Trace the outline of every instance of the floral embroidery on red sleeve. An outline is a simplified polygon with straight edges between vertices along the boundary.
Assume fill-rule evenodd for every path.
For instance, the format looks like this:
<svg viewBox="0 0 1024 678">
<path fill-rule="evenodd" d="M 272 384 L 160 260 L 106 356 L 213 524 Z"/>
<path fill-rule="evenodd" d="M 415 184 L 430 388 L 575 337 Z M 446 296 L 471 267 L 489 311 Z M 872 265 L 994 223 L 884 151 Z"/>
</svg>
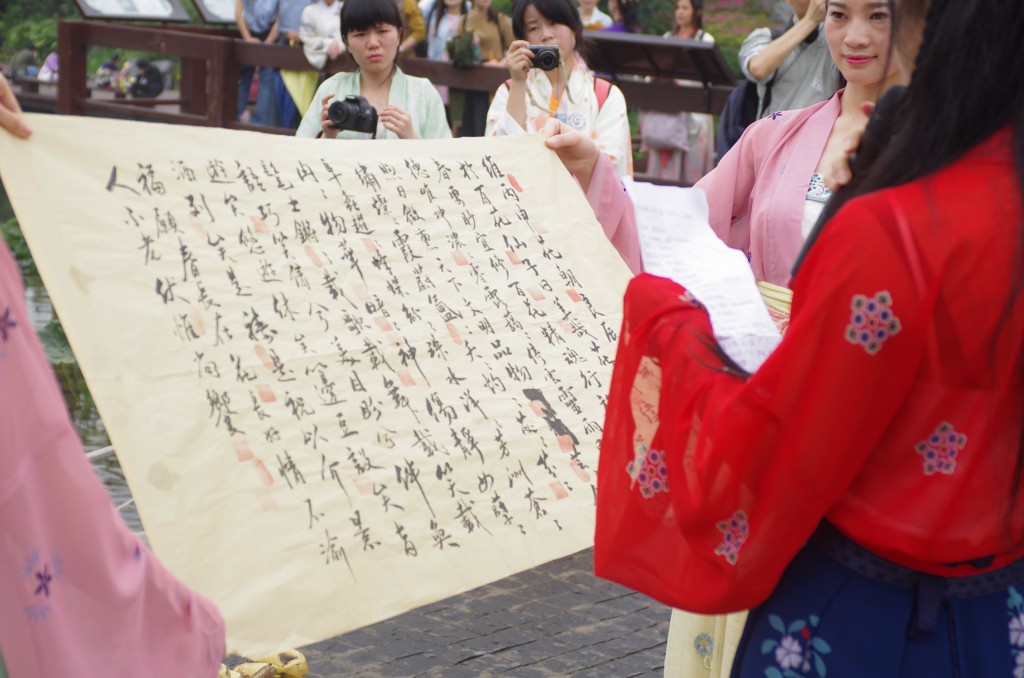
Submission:
<svg viewBox="0 0 1024 678">
<path fill-rule="evenodd" d="M 717 524 L 717 529 L 723 533 L 723 542 L 715 548 L 714 554 L 723 556 L 731 564 L 735 565 L 738 560 L 738 553 L 748 537 L 749 531 L 748 519 L 744 511 L 738 510 L 727 520 L 722 521 Z"/>
<path fill-rule="evenodd" d="M 651 449 L 643 442 L 638 442 L 635 447 L 636 455 L 626 466 L 627 474 L 638 484 L 642 496 L 648 499 L 652 498 L 656 493 L 668 491 L 667 470 L 663 453 L 657 450 Z"/>
<path fill-rule="evenodd" d="M 963 449 L 967 441 L 967 436 L 954 430 L 953 426 L 947 422 L 942 422 L 929 437 L 916 445 L 916 452 L 923 457 L 925 475 L 930 476 L 936 473 L 950 475 L 954 472 L 956 465 L 956 457 Z"/>
<path fill-rule="evenodd" d="M 860 346 L 870 355 L 876 354 L 883 343 L 902 329 L 900 322 L 891 309 L 892 299 L 888 291 L 881 291 L 869 298 L 863 295 L 856 295 L 852 298 L 850 323 L 847 325 L 845 338 L 851 344 Z"/>
</svg>

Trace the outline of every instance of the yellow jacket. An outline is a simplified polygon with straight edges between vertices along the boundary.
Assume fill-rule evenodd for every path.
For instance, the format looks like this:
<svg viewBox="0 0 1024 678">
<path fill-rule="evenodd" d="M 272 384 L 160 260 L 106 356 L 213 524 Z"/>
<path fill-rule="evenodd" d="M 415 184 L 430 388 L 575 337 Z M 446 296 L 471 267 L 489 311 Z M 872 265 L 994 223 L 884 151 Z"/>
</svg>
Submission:
<svg viewBox="0 0 1024 678">
<path fill-rule="evenodd" d="M 406 36 L 412 35 L 415 39 L 417 45 L 425 39 L 427 31 L 425 21 L 419 8 L 416 0 L 402 0 L 402 9 L 403 19 L 407 33 Z"/>
</svg>

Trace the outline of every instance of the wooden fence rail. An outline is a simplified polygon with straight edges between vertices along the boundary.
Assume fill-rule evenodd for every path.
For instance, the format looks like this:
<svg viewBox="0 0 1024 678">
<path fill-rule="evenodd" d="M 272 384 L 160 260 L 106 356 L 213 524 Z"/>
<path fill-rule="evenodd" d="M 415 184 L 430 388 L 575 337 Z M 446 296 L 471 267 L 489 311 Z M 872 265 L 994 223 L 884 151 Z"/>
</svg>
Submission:
<svg viewBox="0 0 1024 678">
<path fill-rule="evenodd" d="M 61 20 L 58 31 L 58 51 L 61 67 L 56 99 L 56 111 L 61 114 L 110 116 L 158 122 L 256 130 L 289 135 L 291 130 L 246 124 L 237 121 L 237 89 L 239 65 L 254 65 L 302 71 L 313 71 L 299 48 L 245 42 L 227 30 L 177 26 L 138 26 L 105 22 Z M 155 53 L 181 59 L 180 98 L 171 101 L 137 100 L 103 101 L 92 98 L 87 82 L 86 57 L 90 46 Z M 621 71 L 605 74 L 620 86 L 630 106 L 650 110 L 718 113 L 733 86 L 720 76 L 721 57 L 714 46 L 694 43 L 684 46 L 701 58 L 691 60 L 697 72 L 705 72 L 709 63 L 720 74 L 710 80 L 716 84 L 679 85 L 667 80 L 637 78 Z M 481 66 L 470 69 L 454 68 L 452 64 L 405 56 L 400 63 L 407 74 L 429 78 L 433 83 L 468 90 L 492 92 L 509 77 L 506 69 Z M 327 64 L 330 72 L 353 70 L 354 64 L 348 54 Z M 612 37 L 613 47 L 622 49 L 621 39 Z M 638 36 L 638 45 L 653 44 Z M 172 102 L 179 110 L 166 110 Z M 642 48 L 635 53 L 644 61 Z"/>
</svg>

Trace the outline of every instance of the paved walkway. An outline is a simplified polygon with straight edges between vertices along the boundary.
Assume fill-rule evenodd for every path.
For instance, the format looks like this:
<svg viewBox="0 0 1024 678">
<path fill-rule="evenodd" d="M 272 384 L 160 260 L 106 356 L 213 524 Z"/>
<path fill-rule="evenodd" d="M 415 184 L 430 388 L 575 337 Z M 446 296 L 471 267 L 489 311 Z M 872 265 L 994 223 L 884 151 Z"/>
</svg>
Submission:
<svg viewBox="0 0 1024 678">
<path fill-rule="evenodd" d="M 628 678 L 636 676 L 661 676 L 670 609 L 640 594 L 593 576 L 591 549 L 471 591 L 376 624 L 305 648 L 312 678 L 336 678 L 341 676 L 474 678 L 494 676 L 535 677 L 572 676 L 591 678 Z"/>
</svg>

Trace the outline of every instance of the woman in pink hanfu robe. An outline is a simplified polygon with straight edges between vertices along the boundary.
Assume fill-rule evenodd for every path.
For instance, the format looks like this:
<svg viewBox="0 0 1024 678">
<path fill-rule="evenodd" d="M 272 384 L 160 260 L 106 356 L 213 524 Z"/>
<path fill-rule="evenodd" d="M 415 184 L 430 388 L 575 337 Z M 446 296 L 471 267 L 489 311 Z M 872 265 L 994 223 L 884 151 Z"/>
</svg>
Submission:
<svg viewBox="0 0 1024 678">
<path fill-rule="evenodd" d="M 713 171 L 695 185 L 707 194 L 712 229 L 729 246 L 747 253 L 756 279 L 788 288 L 793 264 L 814 221 L 805 219 L 805 214 L 809 185 L 840 112 L 843 90 L 827 100 L 800 110 L 778 112 L 750 126 L 736 144 Z"/>
<path fill-rule="evenodd" d="M 8 249 L 0 242 L 0 465 L 0 601 L 0 653 L 11 678 L 45 678 L 76 675 L 216 677 L 225 648 L 224 621 L 213 603 L 176 580 L 125 525 L 91 467 L 71 423 L 59 387 L 31 325 L 17 267 Z"/>
</svg>

